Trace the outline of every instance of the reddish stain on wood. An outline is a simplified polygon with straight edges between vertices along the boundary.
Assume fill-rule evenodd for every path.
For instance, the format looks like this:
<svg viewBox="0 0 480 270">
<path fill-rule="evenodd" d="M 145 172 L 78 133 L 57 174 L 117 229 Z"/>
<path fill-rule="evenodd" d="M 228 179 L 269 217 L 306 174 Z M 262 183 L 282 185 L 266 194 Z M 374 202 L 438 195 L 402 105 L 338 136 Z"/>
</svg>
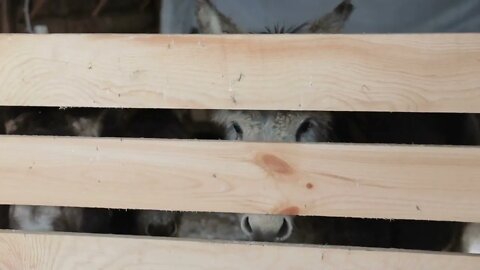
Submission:
<svg viewBox="0 0 480 270">
<path fill-rule="evenodd" d="M 298 215 L 300 213 L 300 209 L 299 208 L 295 206 L 290 206 L 292 207 L 288 207 L 284 209 L 280 210 L 278 214 L 285 215 Z"/>
<path fill-rule="evenodd" d="M 294 173 L 294 169 L 285 161 L 273 155 L 269 154 L 265 154 L 260 156 L 259 160 L 261 164 L 260 165 L 265 169 L 270 172 L 276 173 L 278 174 L 289 175 Z"/>
<path fill-rule="evenodd" d="M 306 186 L 307 189 L 313 189 L 313 187 L 314 187 L 312 183 L 307 183 Z"/>
</svg>

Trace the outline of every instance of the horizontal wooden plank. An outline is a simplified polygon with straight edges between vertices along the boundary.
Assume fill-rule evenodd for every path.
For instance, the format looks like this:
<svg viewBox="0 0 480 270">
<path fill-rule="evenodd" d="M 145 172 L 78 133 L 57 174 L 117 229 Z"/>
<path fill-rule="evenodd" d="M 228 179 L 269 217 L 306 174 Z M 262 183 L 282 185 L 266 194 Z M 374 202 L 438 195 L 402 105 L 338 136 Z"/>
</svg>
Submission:
<svg viewBox="0 0 480 270">
<path fill-rule="evenodd" d="M 113 208 L 129 208 L 250 213 L 388 218 L 465 221 L 480 222 L 480 147 L 434 147 L 315 144 L 248 143 L 241 142 L 95 138 L 0 136 L 0 204 L 54 205 Z"/>
<path fill-rule="evenodd" d="M 76 269 L 180 269 L 305 269 L 346 270 L 400 270 L 421 269 L 428 270 L 447 269 L 477 270 L 480 263 L 480 256 L 459 255 L 461 254 L 408 252 L 393 250 L 382 250 L 320 247 L 293 245 L 275 245 L 177 240 L 146 238 L 61 234 L 43 234 L 0 232 L 0 269 L 47 269 L 51 270 Z"/>
<path fill-rule="evenodd" d="M 0 105 L 106 107 L 242 109 L 364 111 L 452 112 L 480 112 L 480 34 L 331 35 L 110 35 L 9 35 L 0 35 Z"/>
</svg>

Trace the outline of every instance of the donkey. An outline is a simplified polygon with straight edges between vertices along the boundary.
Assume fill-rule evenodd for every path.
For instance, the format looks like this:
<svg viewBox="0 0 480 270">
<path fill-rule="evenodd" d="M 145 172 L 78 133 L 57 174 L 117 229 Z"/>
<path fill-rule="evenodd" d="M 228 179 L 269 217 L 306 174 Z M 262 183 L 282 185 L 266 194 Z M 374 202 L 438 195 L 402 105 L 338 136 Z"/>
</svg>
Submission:
<svg viewBox="0 0 480 270">
<path fill-rule="evenodd" d="M 459 245 L 459 250 L 462 252 L 467 253 L 480 254 L 480 223 L 470 223 L 466 224 L 463 230 Z M 479 134 L 480 124 L 480 115 L 476 115 L 475 119 L 476 127 L 475 133 Z M 480 140 L 480 136 L 478 136 L 478 140 Z"/>
<path fill-rule="evenodd" d="M 102 136 L 110 137 L 155 138 L 165 138 L 186 139 L 188 135 L 174 111 L 168 110 L 138 109 L 132 109 L 128 110 L 110 110 L 106 117 L 106 124 L 103 131 Z M 181 212 L 169 211 L 143 210 L 114 211 L 114 220 L 120 223 L 115 227 L 120 227 L 124 226 L 125 220 L 129 220 L 133 228 L 125 228 L 119 233 L 132 233 L 140 235 L 161 236 L 177 236 L 181 216 Z"/>
<path fill-rule="evenodd" d="M 255 141 L 288 142 L 311 142 L 330 141 L 332 137 L 331 120 L 333 119 L 329 113 L 321 112 L 309 112 L 255 111 L 214 111 L 212 115 L 212 120 L 225 128 L 225 139 L 230 140 Z M 294 227 L 293 217 L 289 216 L 270 216 L 247 214 L 240 217 L 240 225 L 243 232 L 249 236 L 252 240 L 275 241 L 285 241 L 292 235 Z"/>
<path fill-rule="evenodd" d="M 263 141 L 304 142 L 312 142 L 329 141 L 331 133 L 331 117 L 329 113 L 323 112 L 261 112 L 239 111 L 215 111 L 212 116 L 213 121 L 225 128 L 226 140 Z M 294 228 L 293 217 L 287 216 L 268 216 L 247 214 L 240 217 L 240 225 L 243 232 L 253 240 L 274 241 L 285 241 L 291 236 Z M 266 33 L 339 33 L 353 11 L 353 6 L 350 0 L 344 0 L 334 10 L 316 20 L 304 23 L 292 28 L 278 27 L 267 29 Z M 200 34 L 221 34 L 228 33 L 233 34 L 246 33 L 229 18 L 223 14 L 208 0 L 198 0 L 196 12 Z"/>
<path fill-rule="evenodd" d="M 266 31 L 262 32 L 271 34 L 278 33 L 339 33 L 350 16 L 354 8 L 350 0 L 344 0 L 332 11 L 316 20 L 309 22 L 305 22 L 293 27 L 288 28 L 277 26 L 273 28 L 266 27 Z M 238 26 L 229 18 L 223 14 L 214 6 L 210 0 L 197 0 L 197 8 L 196 12 L 198 25 L 198 32 L 201 34 L 235 34 L 248 33 Z"/>
<path fill-rule="evenodd" d="M 465 253 L 480 254 L 480 224 L 478 223 L 470 223 L 465 226 L 460 242 L 460 248 L 459 246 L 460 251 Z"/>
<path fill-rule="evenodd" d="M 475 125 L 471 115 L 451 115 L 403 114 L 399 115 L 385 114 L 340 114 L 300 112 L 259 112 L 237 111 L 215 111 L 212 115 L 212 120 L 223 127 L 226 133 L 225 138 L 231 140 L 262 141 L 284 141 L 311 142 L 328 141 L 381 143 L 379 142 L 398 143 L 472 145 L 477 145 L 480 138 L 478 128 L 469 129 Z M 394 235 L 390 239 L 392 247 L 442 250 L 450 248 L 455 244 L 460 225 L 456 223 L 442 223 L 395 221 L 379 228 L 385 227 L 385 236 L 390 227 Z M 293 217 L 280 216 L 242 215 L 240 225 L 244 233 L 254 240 L 285 241 L 291 236 L 294 228 Z M 352 1 L 343 1 L 332 12 L 313 22 L 308 22 L 292 28 L 278 27 L 267 29 L 265 33 L 336 33 L 341 30 L 353 10 Z M 209 0 L 198 0 L 197 16 L 200 33 L 209 34 L 246 33 L 229 18 L 222 14 Z M 426 247 L 421 237 L 426 231 L 429 236 L 438 232 L 443 237 L 436 237 L 434 241 Z M 354 229 L 358 221 L 342 222 L 338 223 Z"/>
<path fill-rule="evenodd" d="M 108 210 L 67 207 L 33 206 L 16 205 L 11 205 L 9 211 L 9 228 L 14 229 L 37 231 L 63 231 L 100 233 L 101 232 L 108 232 L 110 223 L 111 214 Z M 7 134 L 32 135 L 56 135 L 79 136 L 98 136 L 101 131 L 101 122 L 102 116 L 94 117 L 92 115 L 86 116 L 76 116 L 51 108 L 49 109 L 33 109 L 25 110 L 24 108 L 22 113 L 10 112 L 11 118 L 5 122 L 4 128 Z"/>
<path fill-rule="evenodd" d="M 171 111 L 162 111 L 141 109 L 137 110 L 117 110 L 113 109 L 103 110 L 93 109 L 69 110 L 62 112 L 55 109 L 32 109 L 26 112 L 22 110 L 11 110 L 4 126 L 8 134 L 39 135 L 56 135 L 101 137 L 136 137 L 159 138 L 177 138 L 181 139 L 187 136 L 175 114 Z M 155 236 L 171 236 L 176 235 L 180 216 L 179 212 L 155 211 L 130 211 L 57 207 L 29 206 L 11 206 L 9 213 L 11 229 L 45 231 L 101 232 L 130 233 Z"/>
<path fill-rule="evenodd" d="M 341 138 L 345 141 L 359 143 L 413 144 L 430 145 L 480 145 L 480 128 L 477 117 L 472 114 L 444 114 L 422 113 L 346 113 L 340 117 L 336 115 L 336 130 L 337 135 L 343 132 L 352 135 L 348 138 Z M 474 238 L 475 225 L 468 225 L 463 237 L 461 235 L 464 224 L 453 222 L 442 222 L 395 220 L 392 224 L 392 244 L 394 248 L 443 251 L 468 251 L 470 246 L 474 246 Z M 467 244 L 459 243 L 461 240 Z"/>
</svg>

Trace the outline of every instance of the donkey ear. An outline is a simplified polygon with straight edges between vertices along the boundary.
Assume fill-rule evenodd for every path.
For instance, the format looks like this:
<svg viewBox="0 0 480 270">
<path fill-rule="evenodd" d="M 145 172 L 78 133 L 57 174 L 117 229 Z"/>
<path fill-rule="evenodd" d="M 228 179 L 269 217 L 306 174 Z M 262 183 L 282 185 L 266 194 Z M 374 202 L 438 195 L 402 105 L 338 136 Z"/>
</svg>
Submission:
<svg viewBox="0 0 480 270">
<path fill-rule="evenodd" d="M 333 11 L 325 15 L 312 23 L 309 29 L 309 32 L 314 33 L 337 33 L 342 30 L 345 23 L 353 11 L 355 7 L 351 4 L 351 0 L 345 0 L 337 6 Z"/>
<path fill-rule="evenodd" d="M 29 113 L 22 113 L 16 117 L 7 121 L 5 121 L 4 125 L 4 129 L 6 134 L 12 134 L 16 132 L 22 125 L 25 125 L 26 121 L 32 115 Z"/>
<path fill-rule="evenodd" d="M 68 124 L 75 135 L 80 136 L 95 137 L 99 137 L 101 133 L 103 127 L 103 123 L 101 122 L 101 118 L 93 118 L 95 119 L 84 117 L 80 117 L 78 118 L 70 116 L 66 116 Z"/>
<path fill-rule="evenodd" d="M 197 0 L 197 8 L 196 12 L 199 29 L 199 33 L 204 34 L 219 34 L 228 33 L 233 34 L 242 32 L 231 20 L 231 19 L 222 14 L 211 2 L 210 0 Z"/>
</svg>

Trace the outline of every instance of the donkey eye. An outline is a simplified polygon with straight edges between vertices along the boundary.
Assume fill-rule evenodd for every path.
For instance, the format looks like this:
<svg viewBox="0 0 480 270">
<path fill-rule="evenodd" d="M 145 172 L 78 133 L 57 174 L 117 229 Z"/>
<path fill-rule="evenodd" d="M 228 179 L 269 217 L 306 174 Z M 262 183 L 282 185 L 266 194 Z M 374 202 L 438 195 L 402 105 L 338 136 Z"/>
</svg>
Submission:
<svg viewBox="0 0 480 270">
<path fill-rule="evenodd" d="M 297 142 L 301 141 L 302 137 L 316 125 L 312 119 L 306 119 L 301 123 L 296 132 L 296 140 Z"/>
<path fill-rule="evenodd" d="M 232 122 L 231 127 L 231 128 L 235 134 L 235 138 L 233 138 L 237 140 L 242 139 L 243 135 L 243 131 L 240 126 L 237 122 Z"/>
</svg>

